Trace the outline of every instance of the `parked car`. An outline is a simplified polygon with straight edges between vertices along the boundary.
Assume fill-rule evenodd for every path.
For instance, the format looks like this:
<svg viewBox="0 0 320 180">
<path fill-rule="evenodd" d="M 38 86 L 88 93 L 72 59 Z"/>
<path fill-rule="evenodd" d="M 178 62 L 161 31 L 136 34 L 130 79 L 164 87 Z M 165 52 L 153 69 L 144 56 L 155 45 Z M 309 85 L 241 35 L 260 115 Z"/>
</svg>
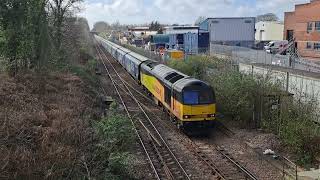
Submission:
<svg viewBox="0 0 320 180">
<path fill-rule="evenodd" d="M 282 40 L 284 41 L 273 41 L 269 42 L 265 47 L 264 45 L 264 49 L 266 50 L 266 52 L 273 54 L 277 53 L 281 51 L 288 46 L 288 41 L 286 40 Z"/>
</svg>

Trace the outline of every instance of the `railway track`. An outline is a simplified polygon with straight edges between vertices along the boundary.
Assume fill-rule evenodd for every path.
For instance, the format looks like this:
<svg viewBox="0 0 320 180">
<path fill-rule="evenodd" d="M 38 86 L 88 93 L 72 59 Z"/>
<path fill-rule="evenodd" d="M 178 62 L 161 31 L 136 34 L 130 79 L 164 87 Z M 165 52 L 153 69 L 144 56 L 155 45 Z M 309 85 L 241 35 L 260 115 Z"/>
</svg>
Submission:
<svg viewBox="0 0 320 180">
<path fill-rule="evenodd" d="M 179 133 L 179 137 L 182 143 L 187 143 L 190 150 L 203 162 L 204 162 L 211 171 L 213 176 L 217 179 L 252 179 L 254 180 L 259 179 L 255 175 L 243 166 L 232 157 L 225 149 L 220 146 L 216 145 L 210 145 L 204 140 L 199 140 L 191 138 L 183 134 Z M 168 123 L 161 118 L 157 117 L 158 122 L 162 122 L 165 127 L 171 129 L 176 132 L 177 128 Z M 158 110 L 151 110 L 148 106 L 143 104 L 143 108 L 152 113 L 155 111 L 157 111 L 157 114 L 162 113 L 158 108 Z M 138 94 L 143 98 L 148 99 L 150 103 L 154 103 L 151 99 L 141 94 L 131 86 L 130 87 Z M 227 133 L 233 133 L 231 131 Z"/>
<path fill-rule="evenodd" d="M 216 179 L 257 179 L 254 174 L 249 171 L 238 162 L 226 151 L 222 147 L 210 145 L 204 141 L 192 139 L 178 131 L 180 142 L 187 144 L 186 146 L 191 148 L 188 149 L 203 162 L 211 172 L 212 176 Z M 177 131 L 177 128 L 173 126 L 174 125 L 167 120 L 164 120 L 159 117 L 159 114 L 165 114 L 159 108 L 153 109 L 149 108 L 151 104 L 154 106 L 153 101 L 150 97 L 145 95 L 135 88 L 134 86 L 137 86 L 137 84 L 132 78 L 124 80 L 119 75 L 119 77 L 125 85 L 126 87 L 117 86 L 124 91 L 129 90 L 135 93 L 135 101 L 139 104 L 140 108 L 143 108 L 145 113 L 147 113 L 152 117 L 154 121 L 158 122 L 167 128 L 171 128 L 172 130 Z M 146 99 L 149 103 L 147 106 L 146 103 L 142 103 Z M 109 59 L 113 59 L 109 54 Z M 113 61 L 117 63 L 114 59 Z"/>
<path fill-rule="evenodd" d="M 140 101 L 138 101 L 125 81 L 119 74 L 113 64 L 103 51 L 100 46 L 96 46 L 96 50 L 98 54 L 99 58 L 105 69 L 121 102 L 121 103 L 125 110 L 127 115 L 131 121 L 138 138 L 143 150 L 148 158 L 151 168 L 154 173 L 156 179 L 191 179 L 187 173 L 187 172 L 181 164 L 178 159 L 173 152 L 174 150 L 171 149 L 158 130 L 151 120 L 149 114 L 143 108 Z"/>
<path fill-rule="evenodd" d="M 257 180 L 258 178 L 251 172 L 234 159 L 231 154 L 228 153 L 223 147 L 216 145 L 212 145 L 206 142 L 208 139 L 203 138 L 203 139 L 190 138 L 184 134 L 179 133 L 178 135 L 181 142 L 187 144 L 186 146 L 190 148 L 188 149 L 193 152 L 193 154 L 197 156 L 201 161 L 207 165 L 208 169 L 210 169 L 213 176 L 217 179 L 232 179 L 236 180 L 241 179 L 248 179 Z M 177 130 L 178 129 L 165 121 L 161 120 L 158 116 L 157 120 L 167 127 L 173 130 Z M 145 109 L 151 111 L 148 106 L 144 106 Z M 157 112 L 160 113 L 162 112 Z"/>
</svg>

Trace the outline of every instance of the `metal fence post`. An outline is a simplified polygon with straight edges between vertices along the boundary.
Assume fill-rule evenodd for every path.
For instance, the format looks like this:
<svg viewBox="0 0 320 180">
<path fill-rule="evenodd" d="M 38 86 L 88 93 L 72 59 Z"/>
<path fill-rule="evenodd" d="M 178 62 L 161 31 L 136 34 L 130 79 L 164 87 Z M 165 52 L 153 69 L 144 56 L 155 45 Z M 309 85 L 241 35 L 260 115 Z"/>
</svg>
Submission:
<svg viewBox="0 0 320 180">
<path fill-rule="evenodd" d="M 282 162 L 283 166 L 283 179 L 285 179 L 285 166 L 284 162 Z"/>
<path fill-rule="evenodd" d="M 298 168 L 296 164 L 295 166 L 295 170 L 296 180 L 298 180 Z"/>
<path fill-rule="evenodd" d="M 289 93 L 289 77 L 290 75 L 288 71 L 286 74 L 287 75 L 286 80 L 286 92 Z"/>
</svg>

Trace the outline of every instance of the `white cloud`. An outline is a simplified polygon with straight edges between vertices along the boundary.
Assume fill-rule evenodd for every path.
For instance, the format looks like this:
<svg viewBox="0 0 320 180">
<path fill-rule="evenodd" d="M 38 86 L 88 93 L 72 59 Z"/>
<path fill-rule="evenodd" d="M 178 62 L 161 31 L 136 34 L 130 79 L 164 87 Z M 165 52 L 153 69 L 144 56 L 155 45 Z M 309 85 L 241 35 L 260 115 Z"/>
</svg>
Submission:
<svg viewBox="0 0 320 180">
<path fill-rule="evenodd" d="M 149 22 L 153 20 L 157 20 L 163 23 L 172 23 L 189 24 L 193 23 L 198 16 L 215 17 L 255 16 L 259 14 L 272 12 L 277 14 L 282 19 L 284 11 L 292 11 L 294 8 L 294 4 L 309 2 L 309 0 L 229 0 L 201 0 L 203 1 L 195 0 L 92 0 L 88 0 L 83 5 L 83 12 L 79 14 L 87 18 L 91 26 L 98 21 L 105 21 L 111 23 L 118 20 L 122 23 L 129 24 L 140 24 Z"/>
</svg>

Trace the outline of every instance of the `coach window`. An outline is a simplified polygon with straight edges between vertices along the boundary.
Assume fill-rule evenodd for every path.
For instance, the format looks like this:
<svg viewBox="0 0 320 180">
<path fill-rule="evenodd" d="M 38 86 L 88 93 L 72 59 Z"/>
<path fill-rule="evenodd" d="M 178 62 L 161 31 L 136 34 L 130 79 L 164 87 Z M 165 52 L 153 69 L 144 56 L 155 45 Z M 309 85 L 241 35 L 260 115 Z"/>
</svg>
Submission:
<svg viewBox="0 0 320 180">
<path fill-rule="evenodd" d="M 310 33 L 313 29 L 313 22 L 308 22 L 307 27 L 307 32 Z"/>
<path fill-rule="evenodd" d="M 315 30 L 319 32 L 320 32 L 320 21 L 316 21 L 318 22 L 315 22 Z"/>
</svg>

